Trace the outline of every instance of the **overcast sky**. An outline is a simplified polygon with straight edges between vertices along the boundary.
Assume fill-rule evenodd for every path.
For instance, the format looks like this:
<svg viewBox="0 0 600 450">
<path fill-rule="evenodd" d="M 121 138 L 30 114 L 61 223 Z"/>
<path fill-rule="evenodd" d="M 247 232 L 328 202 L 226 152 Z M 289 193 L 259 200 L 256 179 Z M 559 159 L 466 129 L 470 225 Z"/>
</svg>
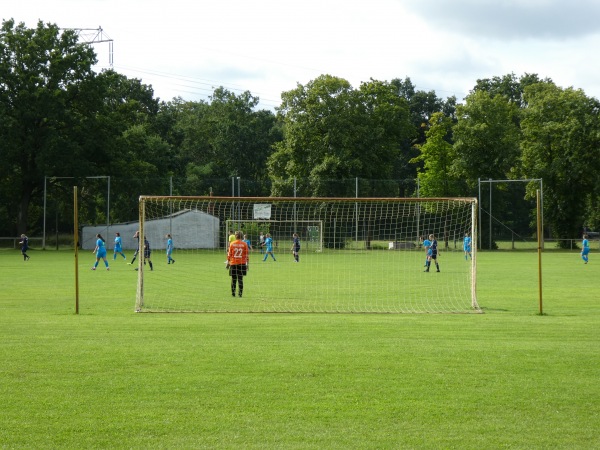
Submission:
<svg viewBox="0 0 600 450">
<path fill-rule="evenodd" d="M 4 20 L 12 18 L 33 29 L 39 20 L 66 28 L 103 28 L 103 37 L 113 39 L 113 69 L 131 78 L 137 78 L 154 87 L 155 96 L 163 100 L 181 97 L 186 100 L 207 100 L 215 87 L 222 86 L 237 94 L 247 90 L 261 99 L 260 107 L 272 109 L 280 104 L 280 94 L 324 74 L 345 78 L 355 87 L 370 79 L 390 81 L 395 78 L 409 77 L 418 90 L 434 90 L 441 99 L 454 95 L 460 103 L 478 79 L 514 73 L 518 76 L 528 73 L 550 78 L 559 86 L 581 89 L 590 97 L 600 98 L 600 4 L 599 0 L 313 0 L 135 0 L 2 0 L 0 11 Z M 99 61 L 96 71 L 109 67 L 109 44 L 94 44 Z"/>
</svg>

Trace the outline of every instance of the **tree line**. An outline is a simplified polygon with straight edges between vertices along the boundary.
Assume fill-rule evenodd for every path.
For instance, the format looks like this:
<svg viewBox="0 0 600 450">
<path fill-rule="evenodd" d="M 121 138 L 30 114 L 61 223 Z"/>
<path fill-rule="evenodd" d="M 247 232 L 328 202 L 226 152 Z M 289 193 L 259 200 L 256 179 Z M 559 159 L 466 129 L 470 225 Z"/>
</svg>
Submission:
<svg viewBox="0 0 600 450">
<path fill-rule="evenodd" d="M 548 233 L 557 238 L 577 238 L 583 226 L 600 228 L 599 187 L 595 180 L 600 164 L 600 103 L 579 89 L 558 87 L 551 79 L 532 74 L 509 74 L 478 80 L 462 104 L 454 97 L 442 99 L 433 91 L 418 90 L 409 78 L 382 81 L 372 79 L 355 88 L 343 78 L 325 74 L 281 94 L 281 104 L 274 111 L 258 109 L 259 98 L 248 92 L 237 94 L 218 86 L 207 101 L 159 100 L 150 86 L 111 70 L 93 72 L 96 56 L 92 47 L 79 43 L 76 33 L 40 21 L 34 29 L 5 19 L 0 34 L 0 236 L 41 231 L 44 201 L 57 229 L 72 224 L 72 185 L 81 186 L 80 215 L 81 223 L 113 223 L 136 220 L 138 195 L 232 195 L 232 180 L 244 180 L 243 196 L 354 196 L 359 182 L 361 196 L 420 197 L 478 196 L 479 180 L 543 179 L 544 219 Z M 538 183 L 529 182 L 523 192 L 503 186 L 495 194 L 494 211 L 528 223 L 533 220 L 531 205 L 521 200 L 534 199 Z M 110 212 L 103 178 L 110 176 Z"/>
</svg>

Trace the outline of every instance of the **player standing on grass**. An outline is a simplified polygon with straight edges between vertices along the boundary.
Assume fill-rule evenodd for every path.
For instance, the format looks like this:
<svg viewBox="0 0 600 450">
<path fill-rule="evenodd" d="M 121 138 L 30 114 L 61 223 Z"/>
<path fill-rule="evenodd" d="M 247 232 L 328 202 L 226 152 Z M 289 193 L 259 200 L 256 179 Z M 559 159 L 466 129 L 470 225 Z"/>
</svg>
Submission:
<svg viewBox="0 0 600 450">
<path fill-rule="evenodd" d="M 122 259 L 126 260 L 126 257 L 122 251 L 122 239 L 119 232 L 115 233 L 114 247 L 114 251 L 113 260 L 116 260 L 117 254 L 119 254 L 124 258 Z"/>
<path fill-rule="evenodd" d="M 430 250 L 431 242 L 427 239 L 423 239 L 423 237 L 420 238 L 423 248 L 425 249 L 426 257 L 424 267 L 428 267 L 428 261 L 430 261 L 430 254 L 431 254 Z"/>
<path fill-rule="evenodd" d="M 166 251 L 168 264 L 175 263 L 175 261 L 172 257 L 173 248 L 174 248 L 171 234 L 167 234 L 166 237 L 167 238 Z"/>
<path fill-rule="evenodd" d="M 149 242 L 145 236 L 144 239 L 143 258 L 144 265 L 148 262 L 151 272 L 153 269 L 153 265 L 151 259 L 151 250 Z M 140 269 L 136 267 L 135 270 L 137 271 Z M 138 235 L 138 240 L 139 238 L 139 233 Z"/>
<path fill-rule="evenodd" d="M 427 266 L 425 272 L 429 272 L 431 261 L 432 259 L 435 263 L 436 267 L 436 272 L 440 272 L 439 263 L 438 265 L 437 258 L 438 252 L 437 247 L 438 243 L 433 234 L 430 234 L 429 237 L 430 244 L 429 248 Z"/>
<path fill-rule="evenodd" d="M 19 243 L 21 246 L 21 252 L 23 256 L 23 260 L 26 261 L 30 259 L 30 258 L 26 253 L 29 248 L 28 243 L 28 237 L 24 234 L 21 235 L 21 240 Z"/>
<path fill-rule="evenodd" d="M 263 232 L 260 232 L 259 241 L 260 253 L 262 254 L 264 253 L 265 239 Z"/>
<path fill-rule="evenodd" d="M 151 259 L 151 250 L 150 245 L 148 240 L 144 236 L 144 264 L 146 264 L 146 260 L 148 262 L 151 272 L 153 269 L 153 265 Z"/>
<path fill-rule="evenodd" d="M 295 262 L 298 263 L 299 261 L 300 241 L 298 233 L 294 233 L 293 236 L 293 242 L 291 250 L 293 254 Z"/>
<path fill-rule="evenodd" d="M 468 257 L 472 259 L 471 248 L 471 238 L 468 233 L 465 233 L 465 235 L 463 243 L 463 249 L 465 253 L 465 261 L 466 259 L 467 261 Z"/>
<path fill-rule="evenodd" d="M 127 264 L 132 265 L 135 261 L 139 252 L 139 245 L 140 247 L 139 240 L 139 230 L 134 233 L 133 238 L 137 240 L 138 242 L 137 246 L 132 259 L 130 263 Z"/>
<path fill-rule="evenodd" d="M 94 266 L 90 269 L 95 271 L 101 258 L 102 258 L 105 264 L 106 270 L 110 270 L 108 265 L 106 249 L 105 245 L 105 241 L 101 234 L 96 235 L 97 240 L 96 242 L 96 246 L 92 253 L 96 253 L 96 260 Z"/>
<path fill-rule="evenodd" d="M 262 262 L 266 261 L 269 255 L 270 254 L 273 260 L 276 261 L 276 260 L 273 253 L 273 241 L 269 233 L 266 233 L 265 238 L 265 255 Z"/>
<path fill-rule="evenodd" d="M 249 253 L 248 245 L 242 239 L 242 233 L 237 230 L 234 236 L 235 240 L 230 243 L 228 250 L 228 258 L 227 262 L 229 267 L 229 274 L 231 277 L 231 293 L 234 298 L 236 294 L 236 283 L 238 287 L 238 296 L 241 298 L 243 294 L 244 285 L 243 278 L 247 273 L 249 261 Z"/>
<path fill-rule="evenodd" d="M 251 240 L 246 236 L 248 235 L 244 235 L 243 237 L 243 241 L 247 244 L 249 251 L 252 251 L 253 249 L 251 242 Z"/>
<path fill-rule="evenodd" d="M 590 249 L 589 244 L 588 237 L 587 233 L 583 235 L 582 245 L 581 256 L 584 261 L 584 264 L 587 264 L 589 260 L 588 256 Z"/>
</svg>

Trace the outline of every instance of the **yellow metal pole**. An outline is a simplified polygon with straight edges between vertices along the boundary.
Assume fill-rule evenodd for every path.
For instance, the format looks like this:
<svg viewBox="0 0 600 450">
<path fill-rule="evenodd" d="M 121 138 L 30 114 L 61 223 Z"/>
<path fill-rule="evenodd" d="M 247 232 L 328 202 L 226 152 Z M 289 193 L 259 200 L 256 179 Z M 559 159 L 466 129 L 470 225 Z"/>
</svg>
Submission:
<svg viewBox="0 0 600 450">
<path fill-rule="evenodd" d="M 74 204 L 74 246 L 75 268 L 75 313 L 79 315 L 79 294 L 78 271 L 78 250 L 79 246 L 78 225 L 78 190 L 77 186 L 73 186 Z"/>
<path fill-rule="evenodd" d="M 144 246 L 145 240 L 145 201 L 140 195 L 139 204 L 139 226 L 138 230 L 139 232 L 138 247 L 139 251 L 138 274 L 138 280 L 136 298 L 136 312 L 141 311 L 144 303 L 143 299 L 144 293 L 144 254 L 145 250 Z"/>
<path fill-rule="evenodd" d="M 540 315 L 543 314 L 542 287 L 542 240 L 541 214 L 540 195 L 540 191 L 539 188 L 536 192 L 537 214 L 537 228 L 538 250 L 538 279 L 539 301 L 539 311 Z"/>
</svg>

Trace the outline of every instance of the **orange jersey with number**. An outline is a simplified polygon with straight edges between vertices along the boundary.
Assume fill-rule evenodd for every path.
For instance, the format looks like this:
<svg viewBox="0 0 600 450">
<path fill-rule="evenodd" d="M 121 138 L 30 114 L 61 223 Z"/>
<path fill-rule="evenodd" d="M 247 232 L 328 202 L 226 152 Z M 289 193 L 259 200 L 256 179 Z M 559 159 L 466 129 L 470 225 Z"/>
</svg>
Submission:
<svg viewBox="0 0 600 450">
<path fill-rule="evenodd" d="M 248 264 L 248 247 L 246 243 L 240 240 L 236 240 L 229 244 L 228 255 L 228 261 L 230 265 Z"/>
</svg>

